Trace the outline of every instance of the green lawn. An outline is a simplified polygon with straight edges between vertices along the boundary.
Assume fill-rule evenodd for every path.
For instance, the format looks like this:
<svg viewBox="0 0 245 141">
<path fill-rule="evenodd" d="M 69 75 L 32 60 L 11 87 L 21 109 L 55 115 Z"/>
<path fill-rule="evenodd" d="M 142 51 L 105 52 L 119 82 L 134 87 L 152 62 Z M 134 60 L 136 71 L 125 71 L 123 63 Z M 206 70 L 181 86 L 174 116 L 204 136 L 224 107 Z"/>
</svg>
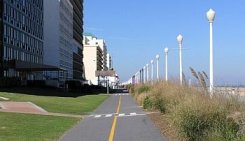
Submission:
<svg viewBox="0 0 245 141">
<path fill-rule="evenodd" d="M 11 101 L 29 101 L 34 103 L 49 112 L 61 113 L 76 114 L 85 114 L 91 112 L 99 106 L 104 100 L 108 98 L 108 95 L 90 95 L 82 96 L 74 98 L 70 97 L 65 97 L 45 96 L 40 96 L 28 95 L 24 94 L 0 92 L 0 96 L 8 98 L 10 98 Z"/>
<path fill-rule="evenodd" d="M 26 114 L 6 113 L 0 112 L 0 141 L 54 141 L 59 139 L 59 137 L 63 135 L 65 131 L 69 129 L 76 124 L 79 120 L 78 118 L 57 117 L 53 116 L 48 116 L 34 115 Z"/>
</svg>

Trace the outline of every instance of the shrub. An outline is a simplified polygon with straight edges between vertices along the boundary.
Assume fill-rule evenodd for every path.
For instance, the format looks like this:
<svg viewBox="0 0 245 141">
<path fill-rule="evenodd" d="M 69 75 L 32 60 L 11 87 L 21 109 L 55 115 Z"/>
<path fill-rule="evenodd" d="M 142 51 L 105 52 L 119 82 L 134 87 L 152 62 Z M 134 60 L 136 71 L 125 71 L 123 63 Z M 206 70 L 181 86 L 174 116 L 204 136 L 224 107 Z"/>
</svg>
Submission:
<svg viewBox="0 0 245 141">
<path fill-rule="evenodd" d="M 150 90 L 150 86 L 146 85 L 144 85 L 140 86 L 137 90 L 138 95 L 139 94 L 147 92 L 151 91 Z"/>
<path fill-rule="evenodd" d="M 166 111 L 166 102 L 162 99 L 164 98 L 157 98 L 154 102 L 154 108 L 158 110 L 162 113 L 165 113 Z"/>
<path fill-rule="evenodd" d="M 229 118 L 228 119 L 222 118 L 224 119 L 220 119 L 218 122 L 218 123 L 219 124 L 214 126 L 214 130 L 218 130 L 216 132 L 220 133 L 221 134 L 223 139 L 227 141 L 233 141 L 238 138 L 237 133 L 239 129 L 239 126 L 233 119 Z"/>
<path fill-rule="evenodd" d="M 135 89 L 134 85 L 130 85 L 130 86 L 128 90 L 130 93 L 134 93 L 134 89 Z"/>
<path fill-rule="evenodd" d="M 232 141 L 239 140 L 240 137 L 237 134 L 237 133 L 239 129 L 239 125 L 235 123 L 236 122 L 230 120 L 230 121 L 228 120 L 220 119 L 219 123 L 218 124 L 218 125 L 212 127 L 212 128 L 208 133 L 205 140 L 211 141 L 215 140 L 216 141 Z"/>
<path fill-rule="evenodd" d="M 21 81 L 20 78 L 16 77 L 3 77 L 5 78 L 0 78 L 0 88 L 3 87 L 17 87 L 21 85 Z"/>
<path fill-rule="evenodd" d="M 188 140 L 192 141 L 197 140 L 201 140 L 203 137 L 206 131 L 211 127 L 210 123 L 205 116 L 206 115 L 199 115 L 195 112 L 193 111 L 191 112 L 182 112 L 180 116 L 181 119 L 178 121 L 177 126 L 181 135 Z"/>
<path fill-rule="evenodd" d="M 129 84 L 124 87 L 131 93 L 134 93 L 134 85 L 133 84 Z"/>
<path fill-rule="evenodd" d="M 152 109 L 153 105 L 153 103 L 149 96 L 146 96 L 143 102 L 143 108 L 146 109 Z"/>
</svg>

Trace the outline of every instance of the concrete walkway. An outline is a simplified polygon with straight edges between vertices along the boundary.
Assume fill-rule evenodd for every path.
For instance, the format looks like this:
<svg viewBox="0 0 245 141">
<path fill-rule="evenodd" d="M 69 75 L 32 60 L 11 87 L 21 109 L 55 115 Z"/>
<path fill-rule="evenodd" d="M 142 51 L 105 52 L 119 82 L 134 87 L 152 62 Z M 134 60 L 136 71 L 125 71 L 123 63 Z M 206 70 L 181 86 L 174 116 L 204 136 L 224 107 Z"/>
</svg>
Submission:
<svg viewBox="0 0 245 141">
<path fill-rule="evenodd" d="M 107 99 L 93 114 L 89 116 L 84 118 L 79 124 L 65 134 L 60 138 L 60 141 L 165 141 L 168 140 L 161 136 L 160 130 L 156 128 L 143 110 L 138 106 L 134 102 L 133 98 L 128 94 L 114 94 Z"/>
<path fill-rule="evenodd" d="M 54 113 L 48 112 L 40 107 L 31 102 L 15 102 L 10 101 L 6 102 L 0 102 L 0 112 L 5 112 L 16 113 L 31 114 L 46 115 L 55 116 L 72 117 L 78 118 L 82 118 L 85 116 L 79 115 L 66 114 L 60 113 Z"/>
</svg>

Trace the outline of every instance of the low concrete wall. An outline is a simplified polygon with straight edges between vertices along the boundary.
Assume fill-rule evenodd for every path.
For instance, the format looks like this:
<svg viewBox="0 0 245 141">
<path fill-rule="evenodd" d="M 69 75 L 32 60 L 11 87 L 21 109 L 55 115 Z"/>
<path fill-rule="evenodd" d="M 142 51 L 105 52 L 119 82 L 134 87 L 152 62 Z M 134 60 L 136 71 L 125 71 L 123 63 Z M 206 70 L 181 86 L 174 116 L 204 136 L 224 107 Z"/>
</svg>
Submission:
<svg viewBox="0 0 245 141">
<path fill-rule="evenodd" d="M 215 87 L 215 91 L 217 92 L 231 94 L 236 95 L 245 96 L 245 88 L 243 87 Z"/>
</svg>

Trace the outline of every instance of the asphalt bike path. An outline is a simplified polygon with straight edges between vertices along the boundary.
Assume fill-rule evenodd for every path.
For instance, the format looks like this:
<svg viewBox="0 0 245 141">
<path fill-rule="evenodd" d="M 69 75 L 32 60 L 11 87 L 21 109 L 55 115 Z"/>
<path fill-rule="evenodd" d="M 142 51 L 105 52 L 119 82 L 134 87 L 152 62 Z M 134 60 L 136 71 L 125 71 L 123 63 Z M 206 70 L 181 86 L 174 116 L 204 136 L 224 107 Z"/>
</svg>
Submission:
<svg viewBox="0 0 245 141">
<path fill-rule="evenodd" d="M 163 136 L 162 138 L 160 131 L 154 126 L 152 121 L 148 118 L 146 114 L 134 101 L 130 94 L 113 94 L 101 105 L 97 108 L 95 112 L 83 119 L 79 124 L 74 127 L 64 135 L 61 137 L 60 141 L 167 141 Z"/>
</svg>

